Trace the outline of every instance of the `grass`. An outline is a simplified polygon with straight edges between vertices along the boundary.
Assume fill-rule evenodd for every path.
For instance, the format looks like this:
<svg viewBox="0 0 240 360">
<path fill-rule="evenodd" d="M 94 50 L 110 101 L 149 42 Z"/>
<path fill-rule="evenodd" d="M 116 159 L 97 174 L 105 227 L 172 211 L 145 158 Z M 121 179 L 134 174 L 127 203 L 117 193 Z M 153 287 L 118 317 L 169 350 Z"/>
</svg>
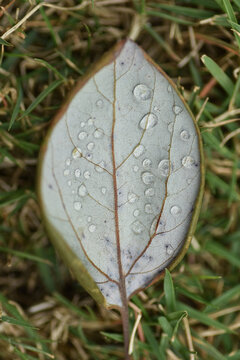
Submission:
<svg viewBox="0 0 240 360">
<path fill-rule="evenodd" d="M 43 3 L 23 0 L 4 2 L 0 10 L 0 186 L 0 300 L 2 307 L 0 330 L 0 359 L 59 359 L 63 360 L 88 359 L 122 359 L 122 340 L 120 315 L 114 311 L 108 311 L 97 305 L 75 281 L 57 256 L 44 231 L 35 192 L 35 179 L 38 151 L 52 118 L 79 77 L 108 49 L 119 39 L 130 36 L 149 53 L 176 82 L 198 120 L 203 139 L 206 163 L 206 188 L 198 227 L 190 248 L 182 263 L 170 274 L 166 273 L 165 279 L 132 298 L 130 306 L 130 318 L 132 328 L 138 315 L 143 314 L 135 336 L 133 359 L 186 360 L 208 359 L 225 360 L 240 360 L 239 334 L 240 324 L 240 291 L 239 280 L 240 228 L 239 221 L 240 133 L 239 129 L 240 111 L 240 75 L 239 68 L 240 46 L 240 4 L 238 0 L 177 0 L 173 2 L 134 0 L 64 1 Z"/>
</svg>

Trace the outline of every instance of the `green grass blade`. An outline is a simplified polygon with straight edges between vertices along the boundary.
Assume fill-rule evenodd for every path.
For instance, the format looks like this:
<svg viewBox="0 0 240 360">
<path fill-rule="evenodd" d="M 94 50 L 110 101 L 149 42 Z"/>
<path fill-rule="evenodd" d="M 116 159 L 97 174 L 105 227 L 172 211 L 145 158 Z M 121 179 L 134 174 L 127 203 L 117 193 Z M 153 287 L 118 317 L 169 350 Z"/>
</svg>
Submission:
<svg viewBox="0 0 240 360">
<path fill-rule="evenodd" d="M 203 55 L 201 58 L 204 64 L 212 75 L 227 93 L 227 94 L 231 96 L 234 89 L 234 85 L 231 79 L 226 74 L 216 63 L 216 62 L 206 55 Z"/>
<path fill-rule="evenodd" d="M 224 7 L 230 21 L 237 24 L 237 19 L 235 15 L 234 11 L 231 4 L 229 0 L 222 0 L 223 2 Z M 238 34 L 236 33 L 234 33 L 235 38 L 237 43 L 240 49 L 240 38 Z"/>
<path fill-rule="evenodd" d="M 180 24 L 185 25 L 194 25 L 194 22 L 193 22 L 176 17 L 165 13 L 153 10 L 149 10 L 151 11 L 147 11 L 146 14 L 149 15 L 158 17 L 171 21 L 171 22 Z"/>
<path fill-rule="evenodd" d="M 218 243 L 214 242 L 211 240 L 205 245 L 205 249 L 215 255 L 226 260 L 234 266 L 240 269 L 240 260 L 239 256 L 233 254 L 230 250 L 228 251 L 225 247 Z"/>
<path fill-rule="evenodd" d="M 240 298 L 240 285 L 237 285 L 226 291 L 220 296 L 216 298 L 213 299 L 211 303 L 211 306 L 207 306 L 204 311 L 205 312 L 209 313 L 209 312 L 213 311 L 214 307 L 216 308 L 214 309 L 221 309 L 226 307 L 230 302 L 239 298 Z"/>
<path fill-rule="evenodd" d="M 211 327 L 213 327 L 217 329 L 221 329 L 228 333 L 232 332 L 227 326 L 219 321 L 212 319 L 209 316 L 202 312 L 194 309 L 188 305 L 184 304 L 185 303 L 178 302 L 178 309 L 183 311 L 187 311 L 189 317 L 193 318 L 197 320 L 201 323 Z"/>
<path fill-rule="evenodd" d="M 168 310 L 168 312 L 172 312 L 176 311 L 176 301 L 174 288 L 172 278 L 170 272 L 166 269 L 165 268 L 164 286 L 164 292 L 166 301 L 166 305 Z"/>
<path fill-rule="evenodd" d="M 41 101 L 46 97 L 56 88 L 61 84 L 62 84 L 63 80 L 62 79 L 60 80 L 56 80 L 50 84 L 47 88 L 42 91 L 32 103 L 23 113 L 20 118 L 21 119 L 26 116 L 30 114 L 32 110 L 34 110 Z"/>
<path fill-rule="evenodd" d="M 20 105 L 23 97 L 23 93 L 22 88 L 20 82 L 18 82 L 17 88 L 17 92 L 18 94 L 16 103 L 14 108 L 13 111 L 10 121 L 8 129 L 8 132 L 11 129 L 17 117 L 20 110 Z"/>
<path fill-rule="evenodd" d="M 152 330 L 151 329 L 147 324 L 146 322 L 143 322 L 142 326 L 143 326 L 144 333 L 146 337 L 146 339 L 151 348 L 152 352 L 158 360 L 162 360 L 160 354 L 159 349 L 159 345 Z"/>
<path fill-rule="evenodd" d="M 27 259 L 33 261 L 40 262 L 44 263 L 48 265 L 54 265 L 48 260 L 35 255 L 29 253 L 16 250 L 11 249 L 7 247 L 4 247 L 0 246 L 0 252 L 8 253 L 16 256 L 22 258 Z"/>
</svg>

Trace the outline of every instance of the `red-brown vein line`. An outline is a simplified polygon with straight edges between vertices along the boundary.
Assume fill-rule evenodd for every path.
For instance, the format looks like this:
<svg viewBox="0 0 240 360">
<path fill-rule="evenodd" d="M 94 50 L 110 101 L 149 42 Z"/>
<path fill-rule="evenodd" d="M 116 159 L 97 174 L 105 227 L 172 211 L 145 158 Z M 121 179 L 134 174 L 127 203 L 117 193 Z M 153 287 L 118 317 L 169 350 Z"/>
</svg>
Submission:
<svg viewBox="0 0 240 360">
<path fill-rule="evenodd" d="M 114 87 L 113 92 L 114 90 L 113 107 L 113 119 L 111 137 L 112 156 L 113 174 L 113 178 L 114 200 L 115 222 L 116 243 L 117 249 L 117 254 L 119 274 L 119 288 L 121 296 L 122 302 L 123 304 L 126 303 L 126 296 L 125 279 L 123 273 L 121 258 L 121 250 L 120 237 L 119 228 L 118 205 L 118 198 L 117 177 L 116 173 L 117 171 L 115 157 L 115 149 L 114 136 L 116 121 L 116 66 L 116 62 L 114 59 L 114 65 L 113 63 L 114 69 Z"/>
<path fill-rule="evenodd" d="M 64 202 L 62 193 L 58 182 L 54 171 L 54 166 L 52 166 L 52 174 L 58 189 L 58 191 L 61 201 L 64 211 L 67 217 L 73 231 L 74 231 L 75 235 L 78 240 L 83 252 L 87 259 L 91 264 L 94 268 L 95 268 L 110 281 L 115 283 L 118 284 L 118 282 L 113 279 L 112 279 L 104 272 L 91 260 L 86 251 L 78 234 L 74 226 L 67 210 Z M 52 164 L 54 164 L 53 155 L 53 146 L 52 149 Z"/>
</svg>

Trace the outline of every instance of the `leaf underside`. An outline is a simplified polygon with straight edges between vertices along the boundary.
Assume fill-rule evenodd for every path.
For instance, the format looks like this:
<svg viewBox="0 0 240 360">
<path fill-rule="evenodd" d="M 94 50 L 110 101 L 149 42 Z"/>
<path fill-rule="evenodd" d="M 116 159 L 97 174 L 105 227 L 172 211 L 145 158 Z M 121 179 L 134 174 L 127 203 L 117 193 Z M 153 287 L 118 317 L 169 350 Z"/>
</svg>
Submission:
<svg viewBox="0 0 240 360">
<path fill-rule="evenodd" d="M 195 217 L 199 191 L 202 180 L 200 142 L 197 128 L 189 112 L 172 84 L 158 68 L 134 42 L 129 40 L 114 48 L 102 66 L 92 71 L 92 75 L 85 80 L 57 118 L 49 134 L 42 153 L 39 188 L 43 213 L 50 227 L 61 234 L 61 238 L 54 241 L 65 241 L 79 260 L 104 296 L 107 305 L 122 307 L 124 293 L 127 298 L 138 290 L 147 286 L 180 255 L 187 239 L 191 236 L 191 223 Z"/>
</svg>

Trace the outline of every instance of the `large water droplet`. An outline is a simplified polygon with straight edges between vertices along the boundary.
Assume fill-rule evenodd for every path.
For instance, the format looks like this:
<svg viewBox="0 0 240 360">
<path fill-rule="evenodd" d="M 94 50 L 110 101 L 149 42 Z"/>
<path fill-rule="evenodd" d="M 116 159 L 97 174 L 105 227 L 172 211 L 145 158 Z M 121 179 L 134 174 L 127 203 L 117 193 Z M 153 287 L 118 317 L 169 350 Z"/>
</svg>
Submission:
<svg viewBox="0 0 240 360">
<path fill-rule="evenodd" d="M 87 136 L 87 133 L 83 131 L 84 132 L 80 132 L 78 136 L 78 137 L 80 140 L 84 140 Z"/>
<path fill-rule="evenodd" d="M 136 217 L 140 215 L 140 210 L 139 209 L 135 209 L 133 213 L 134 216 Z"/>
<path fill-rule="evenodd" d="M 143 174 L 142 172 L 142 180 L 144 184 L 148 185 L 154 182 L 154 175 L 152 173 L 148 172 L 144 172 Z"/>
<path fill-rule="evenodd" d="M 153 162 L 149 159 L 144 159 L 143 162 L 143 167 L 147 169 L 151 167 L 152 163 Z"/>
<path fill-rule="evenodd" d="M 152 128 L 157 124 L 157 120 L 158 120 L 156 115 L 152 113 L 149 113 L 145 115 L 142 119 L 139 124 L 142 129 L 148 129 Z"/>
<path fill-rule="evenodd" d="M 105 162 L 103 161 L 101 161 L 101 163 L 100 161 L 98 165 L 100 166 L 95 166 L 95 170 L 99 173 L 102 173 L 104 170 L 105 166 Z"/>
<path fill-rule="evenodd" d="M 168 125 L 168 130 L 171 134 L 172 133 L 174 126 L 174 122 L 170 122 Z"/>
<path fill-rule="evenodd" d="M 171 169 L 172 171 L 172 166 L 170 161 L 168 159 L 164 159 L 162 160 L 161 160 L 158 166 L 160 174 L 161 175 L 165 177 L 167 177 L 170 173 Z"/>
<path fill-rule="evenodd" d="M 130 203 L 134 203 L 137 199 L 138 198 L 136 194 L 132 192 L 129 192 L 128 195 L 128 202 Z"/>
<path fill-rule="evenodd" d="M 173 111 L 175 115 L 181 114 L 180 113 L 183 111 L 182 107 L 178 106 L 179 105 L 174 105 L 173 107 Z"/>
<path fill-rule="evenodd" d="M 190 156 L 185 156 L 182 160 L 182 164 L 185 168 L 189 168 L 189 169 L 193 166 L 195 162 L 193 158 Z"/>
<path fill-rule="evenodd" d="M 173 216 L 176 216 L 180 214 L 181 212 L 181 208 L 179 206 L 175 205 L 171 207 L 170 212 Z"/>
<path fill-rule="evenodd" d="M 139 221 L 137 220 L 133 222 L 131 226 L 132 229 L 134 233 L 139 235 L 140 234 L 144 231 L 144 227 L 142 223 Z"/>
<path fill-rule="evenodd" d="M 82 208 L 82 204 L 79 202 L 74 202 L 73 206 L 74 204 L 74 208 L 77 212 L 78 211 Z"/>
<path fill-rule="evenodd" d="M 72 151 L 72 155 L 73 159 L 76 159 L 82 157 L 82 152 L 80 148 L 76 148 Z"/>
<path fill-rule="evenodd" d="M 145 147 L 144 146 L 140 144 L 141 145 L 139 145 L 135 148 L 133 153 L 136 158 L 140 157 L 144 152 L 145 151 Z"/>
<path fill-rule="evenodd" d="M 100 99 L 96 101 L 96 106 L 99 108 L 103 108 L 104 105 L 103 100 Z"/>
<path fill-rule="evenodd" d="M 166 245 L 166 252 L 168 255 L 172 255 L 174 251 L 174 247 L 173 249 L 172 245 L 168 244 L 170 245 Z"/>
<path fill-rule="evenodd" d="M 137 172 L 139 169 L 140 168 L 136 165 L 135 164 L 132 168 L 134 172 Z"/>
<path fill-rule="evenodd" d="M 86 170 L 83 175 L 85 179 L 89 179 L 91 176 L 91 175 L 90 171 Z"/>
<path fill-rule="evenodd" d="M 70 174 L 70 170 L 69 169 L 65 169 L 63 173 L 65 175 L 63 176 L 68 176 Z"/>
<path fill-rule="evenodd" d="M 83 183 L 78 189 L 78 194 L 82 197 L 86 196 L 88 192 L 87 193 L 87 189 L 85 185 Z"/>
<path fill-rule="evenodd" d="M 89 232 L 93 233 L 96 229 L 96 225 L 92 224 L 91 224 L 88 229 L 89 229 Z"/>
<path fill-rule="evenodd" d="M 101 190 L 102 194 L 105 195 L 107 191 L 107 188 L 106 187 L 102 187 Z"/>
<path fill-rule="evenodd" d="M 87 144 L 87 148 L 90 152 L 91 151 L 94 149 L 95 145 L 93 142 L 91 142 Z"/>
<path fill-rule="evenodd" d="M 139 84 L 137 85 L 136 85 L 133 91 L 133 93 L 136 99 L 139 101 L 143 100 L 144 101 L 150 99 L 152 91 L 151 90 L 149 87 L 143 84 Z"/>
<path fill-rule="evenodd" d="M 145 190 L 145 195 L 149 197 L 150 197 L 154 196 L 155 192 L 153 188 L 149 188 Z"/>
<path fill-rule="evenodd" d="M 100 128 L 99 128 L 95 130 L 93 136 L 94 134 L 94 137 L 98 139 L 102 137 L 104 135 L 104 131 Z"/>
<path fill-rule="evenodd" d="M 81 122 L 80 125 L 81 127 L 85 127 L 86 123 L 85 122 Z"/>
<path fill-rule="evenodd" d="M 183 141 L 186 141 L 190 139 L 190 134 L 187 130 L 183 130 L 182 132 L 181 130 L 180 136 Z"/>
<path fill-rule="evenodd" d="M 151 214 L 153 212 L 151 204 L 146 204 L 145 207 L 145 211 L 147 214 Z"/>
<path fill-rule="evenodd" d="M 80 169 L 76 169 L 74 173 L 75 175 L 75 177 L 79 178 L 81 174 L 81 173 Z"/>
</svg>

